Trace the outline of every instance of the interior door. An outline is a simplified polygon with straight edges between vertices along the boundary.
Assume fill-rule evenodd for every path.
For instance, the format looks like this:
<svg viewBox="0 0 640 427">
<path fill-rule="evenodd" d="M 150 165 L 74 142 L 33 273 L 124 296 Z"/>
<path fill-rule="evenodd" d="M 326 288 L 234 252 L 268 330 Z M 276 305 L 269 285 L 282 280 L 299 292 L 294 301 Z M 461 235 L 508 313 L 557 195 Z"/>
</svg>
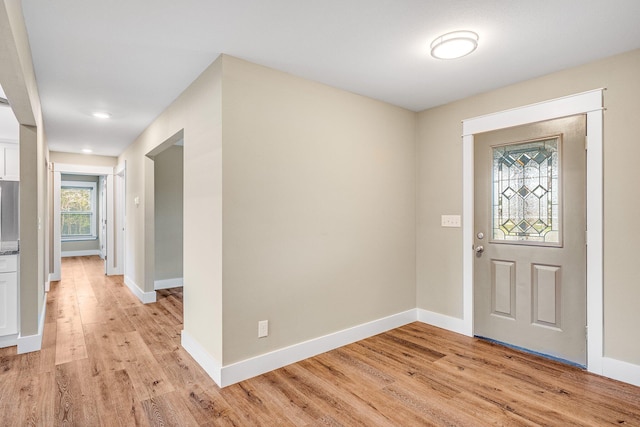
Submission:
<svg viewBox="0 0 640 427">
<path fill-rule="evenodd" d="M 580 115 L 474 135 L 475 228 L 474 247 L 474 334 L 563 359 L 584 366 L 586 362 L 586 155 L 585 150 L 586 116 Z"/>
</svg>

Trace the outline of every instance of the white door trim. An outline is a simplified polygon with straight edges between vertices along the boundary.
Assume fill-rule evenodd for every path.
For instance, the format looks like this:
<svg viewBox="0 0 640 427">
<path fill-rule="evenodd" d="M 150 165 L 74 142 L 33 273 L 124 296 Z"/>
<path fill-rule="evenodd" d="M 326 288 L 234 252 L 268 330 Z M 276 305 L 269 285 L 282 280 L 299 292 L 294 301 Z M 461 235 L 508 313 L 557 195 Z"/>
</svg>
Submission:
<svg viewBox="0 0 640 427">
<path fill-rule="evenodd" d="M 54 163 L 53 164 L 54 187 L 53 216 L 54 225 L 53 230 L 54 234 L 53 239 L 53 263 L 52 280 L 61 280 L 61 250 L 60 209 L 60 187 L 61 183 L 60 178 L 62 173 L 79 174 L 102 176 L 106 176 L 107 180 L 107 240 L 106 244 L 108 253 L 106 267 L 107 274 L 117 274 L 117 272 L 112 264 L 115 258 L 113 254 L 113 238 L 114 234 L 113 227 L 114 222 L 113 183 L 113 167 Z"/>
<path fill-rule="evenodd" d="M 515 126 L 579 114 L 587 114 L 588 149 L 587 154 L 587 278 L 587 367 L 589 371 L 602 375 L 603 371 L 603 133 L 603 88 L 526 106 L 468 119 L 463 121 L 463 255 L 463 312 L 464 334 L 473 336 L 473 243 L 474 169 L 474 134 Z"/>
<path fill-rule="evenodd" d="M 113 223 L 115 227 L 115 245 L 112 245 L 114 251 L 113 255 L 115 262 L 115 266 L 113 274 L 120 275 L 124 275 L 126 258 L 125 253 L 125 240 L 126 236 L 125 229 L 126 203 L 126 159 L 122 164 L 118 164 L 114 169 L 114 179 L 112 187 L 113 195 L 112 199 L 114 204 L 115 216 Z"/>
<path fill-rule="evenodd" d="M 54 207 L 52 215 L 53 215 L 53 230 L 54 236 L 52 244 L 53 246 L 53 265 L 51 269 L 50 281 L 57 281 L 61 280 L 61 220 L 60 216 L 61 186 L 61 173 L 56 171 L 52 171 L 53 179 L 53 203 Z"/>
</svg>

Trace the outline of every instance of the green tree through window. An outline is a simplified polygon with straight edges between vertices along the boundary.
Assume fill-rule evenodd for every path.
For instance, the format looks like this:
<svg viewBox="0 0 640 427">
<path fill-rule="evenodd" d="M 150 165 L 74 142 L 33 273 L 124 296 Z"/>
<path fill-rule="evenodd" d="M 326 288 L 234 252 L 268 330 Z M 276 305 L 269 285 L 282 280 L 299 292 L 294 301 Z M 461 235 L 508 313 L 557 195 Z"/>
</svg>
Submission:
<svg viewBox="0 0 640 427">
<path fill-rule="evenodd" d="M 96 229 L 95 224 L 95 183 L 81 182 L 73 183 L 65 182 L 61 189 L 61 235 L 63 239 L 71 240 L 78 237 L 85 238 L 94 238 Z"/>
</svg>

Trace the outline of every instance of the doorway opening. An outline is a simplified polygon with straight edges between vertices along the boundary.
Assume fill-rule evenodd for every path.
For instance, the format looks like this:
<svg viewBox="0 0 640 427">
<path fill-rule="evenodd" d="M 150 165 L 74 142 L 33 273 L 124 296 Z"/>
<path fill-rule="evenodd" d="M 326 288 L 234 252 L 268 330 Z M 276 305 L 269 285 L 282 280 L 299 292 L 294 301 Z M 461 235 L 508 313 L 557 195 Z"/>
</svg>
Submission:
<svg viewBox="0 0 640 427">
<path fill-rule="evenodd" d="M 604 362 L 603 351 L 603 110 L 602 89 L 595 90 L 470 119 L 463 121 L 463 319 L 461 331 L 471 337 L 474 333 L 474 314 L 473 310 L 474 280 L 474 164 L 474 135 L 484 132 L 580 114 L 585 114 L 587 118 L 587 176 L 586 180 L 587 194 L 587 253 L 586 258 L 587 276 L 587 370 L 602 375 Z"/>
<path fill-rule="evenodd" d="M 104 261 L 106 254 L 106 176 L 73 174 L 61 174 L 60 200 L 61 240 L 61 257 L 98 255 Z"/>
<path fill-rule="evenodd" d="M 586 363 L 586 276 L 585 149 L 586 119 L 583 114 L 476 134 L 474 141 L 475 158 L 474 167 L 474 215 L 474 335 L 504 343 L 584 367 Z"/>
<path fill-rule="evenodd" d="M 61 281 L 61 257 L 66 256 L 84 256 L 97 255 L 104 260 L 104 273 L 108 275 L 120 274 L 120 267 L 115 263 L 120 256 L 116 256 L 115 219 L 116 210 L 114 201 L 113 168 L 62 164 L 54 163 L 52 173 L 53 193 L 52 256 L 53 266 L 49 281 Z"/>
<path fill-rule="evenodd" d="M 155 292 L 157 302 L 163 305 L 170 311 L 182 306 L 184 280 L 183 267 L 183 212 L 184 142 L 182 130 L 145 155 L 149 160 L 145 161 L 146 177 L 146 205 L 153 214 L 152 220 L 145 223 L 145 241 L 152 249 L 145 254 L 145 275 L 151 283 L 145 285 L 148 290 L 151 286 Z"/>
</svg>

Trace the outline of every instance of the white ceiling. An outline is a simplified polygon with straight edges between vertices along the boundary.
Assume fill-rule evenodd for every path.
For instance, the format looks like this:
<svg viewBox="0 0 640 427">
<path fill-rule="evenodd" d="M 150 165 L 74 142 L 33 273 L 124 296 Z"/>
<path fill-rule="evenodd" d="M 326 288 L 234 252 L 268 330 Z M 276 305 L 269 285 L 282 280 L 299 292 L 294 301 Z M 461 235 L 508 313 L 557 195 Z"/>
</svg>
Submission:
<svg viewBox="0 0 640 427">
<path fill-rule="evenodd" d="M 95 154 L 117 155 L 222 52 L 343 89 L 418 111 L 482 92 L 640 47 L 640 0 L 547 0 L 525 1 L 503 0 L 156 0 L 71 0 L 37 1 L 22 1 L 44 115 L 49 147 L 55 151 L 79 152 L 82 147 L 92 148 Z M 459 29 L 473 30 L 480 35 L 479 48 L 471 55 L 457 61 L 438 61 L 429 56 L 429 43 L 440 34 Z M 90 116 L 93 110 L 108 110 L 114 118 L 103 122 Z"/>
</svg>

